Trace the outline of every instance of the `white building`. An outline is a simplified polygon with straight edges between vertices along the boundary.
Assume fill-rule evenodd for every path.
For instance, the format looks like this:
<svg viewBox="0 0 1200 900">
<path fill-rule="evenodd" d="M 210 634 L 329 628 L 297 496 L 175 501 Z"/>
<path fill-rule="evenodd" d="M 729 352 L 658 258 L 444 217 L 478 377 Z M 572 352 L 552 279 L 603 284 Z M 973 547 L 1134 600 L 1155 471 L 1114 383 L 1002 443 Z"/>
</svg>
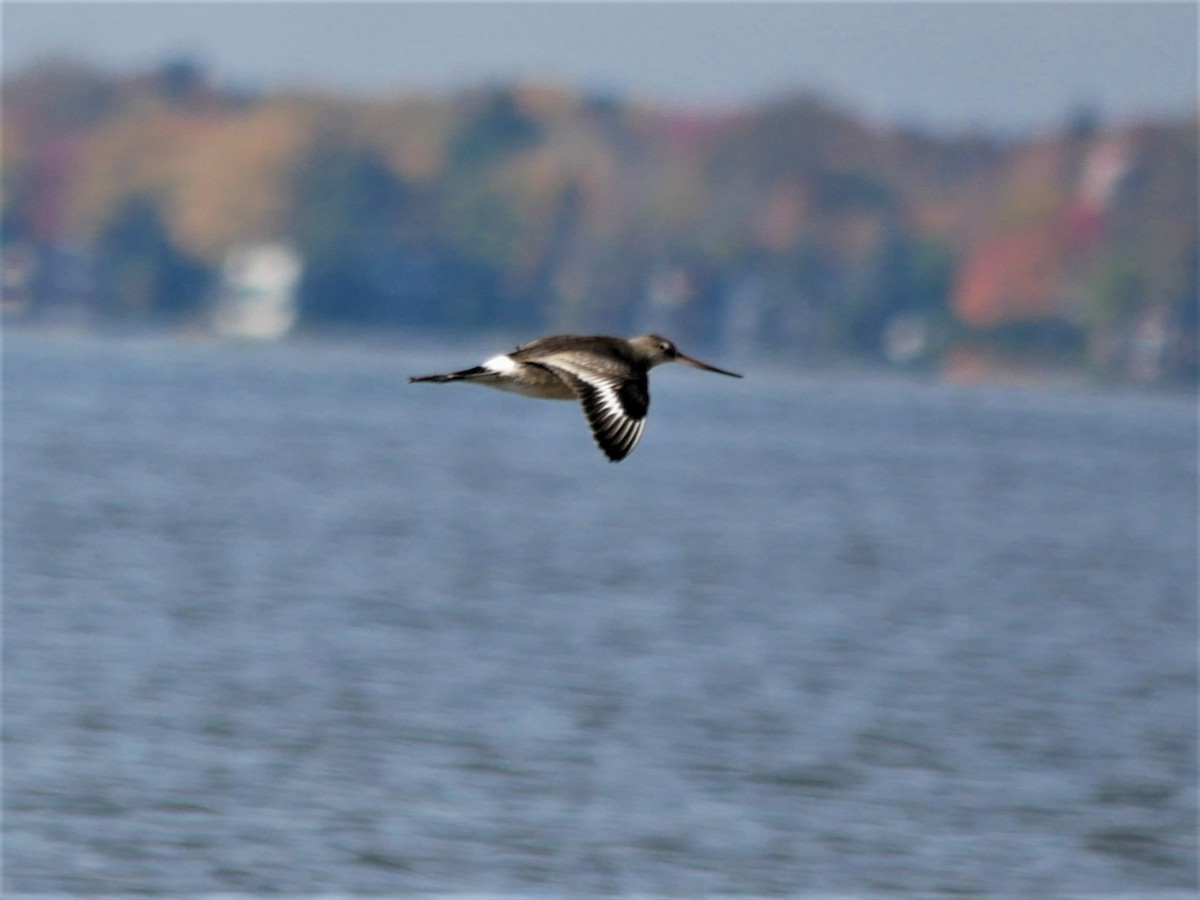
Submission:
<svg viewBox="0 0 1200 900">
<path fill-rule="evenodd" d="M 300 256 L 288 245 L 268 243 L 242 246 L 230 252 L 223 263 L 213 325 L 217 334 L 224 337 L 255 340 L 276 340 L 287 334 L 295 325 L 299 316 L 297 291 L 303 266 Z"/>
</svg>

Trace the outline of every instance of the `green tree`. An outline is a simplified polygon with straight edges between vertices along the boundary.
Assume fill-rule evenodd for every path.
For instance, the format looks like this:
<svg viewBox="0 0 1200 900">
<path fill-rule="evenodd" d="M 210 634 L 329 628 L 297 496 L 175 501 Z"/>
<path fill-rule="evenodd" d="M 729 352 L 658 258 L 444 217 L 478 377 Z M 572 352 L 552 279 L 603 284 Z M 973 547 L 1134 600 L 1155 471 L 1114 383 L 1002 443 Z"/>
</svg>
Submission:
<svg viewBox="0 0 1200 900">
<path fill-rule="evenodd" d="M 484 92 L 476 107 L 467 117 L 451 142 L 448 153 L 448 171 L 451 178 L 457 178 L 470 171 L 491 166 L 511 154 L 531 146 L 542 136 L 541 126 L 521 110 L 511 89 L 493 88 Z"/>
<path fill-rule="evenodd" d="M 388 316 L 391 297 L 384 281 L 372 275 L 380 270 L 382 262 L 402 252 L 398 229 L 411 193 L 374 153 L 327 139 L 319 143 L 297 173 L 294 185 L 294 239 L 306 264 L 300 288 L 300 300 L 304 317 L 319 320 L 363 321 Z"/>
<path fill-rule="evenodd" d="M 100 264 L 101 293 L 104 313 L 121 317 L 154 316 L 177 319 L 197 311 L 203 302 L 213 277 L 212 269 L 178 250 L 171 240 L 157 203 L 145 196 L 133 196 L 121 203 L 100 230 L 97 241 Z"/>
</svg>

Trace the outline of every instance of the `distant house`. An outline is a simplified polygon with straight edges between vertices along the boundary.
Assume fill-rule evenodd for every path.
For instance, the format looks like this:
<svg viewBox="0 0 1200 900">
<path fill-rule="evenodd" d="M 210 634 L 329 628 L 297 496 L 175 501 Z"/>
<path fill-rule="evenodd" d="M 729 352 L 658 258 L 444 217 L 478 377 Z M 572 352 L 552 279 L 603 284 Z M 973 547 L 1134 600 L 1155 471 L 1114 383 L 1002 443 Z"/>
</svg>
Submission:
<svg viewBox="0 0 1200 900">
<path fill-rule="evenodd" d="M 96 254 L 89 246 L 64 242 L 37 243 L 15 240 L 6 242 L 0 250 L 0 276 L 2 283 L 0 290 L 0 311 L 5 319 L 27 319 L 59 325 L 80 325 L 90 321 L 94 315 L 100 292 Z"/>
<path fill-rule="evenodd" d="M 230 252 L 222 265 L 213 322 L 214 332 L 223 337 L 254 340 L 276 340 L 290 332 L 297 322 L 299 315 L 297 291 L 303 267 L 302 260 L 296 251 L 284 244 L 267 243 L 241 246 Z"/>
</svg>

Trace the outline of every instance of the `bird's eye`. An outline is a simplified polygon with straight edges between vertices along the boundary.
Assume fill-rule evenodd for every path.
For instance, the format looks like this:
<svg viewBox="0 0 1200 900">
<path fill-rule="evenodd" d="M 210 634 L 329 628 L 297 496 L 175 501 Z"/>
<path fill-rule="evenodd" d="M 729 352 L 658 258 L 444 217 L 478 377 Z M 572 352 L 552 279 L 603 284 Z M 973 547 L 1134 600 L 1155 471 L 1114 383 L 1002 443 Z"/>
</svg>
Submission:
<svg viewBox="0 0 1200 900">
<path fill-rule="evenodd" d="M 660 349 L 665 352 L 670 352 L 673 348 L 670 342 L 664 340 L 659 343 Z"/>
</svg>

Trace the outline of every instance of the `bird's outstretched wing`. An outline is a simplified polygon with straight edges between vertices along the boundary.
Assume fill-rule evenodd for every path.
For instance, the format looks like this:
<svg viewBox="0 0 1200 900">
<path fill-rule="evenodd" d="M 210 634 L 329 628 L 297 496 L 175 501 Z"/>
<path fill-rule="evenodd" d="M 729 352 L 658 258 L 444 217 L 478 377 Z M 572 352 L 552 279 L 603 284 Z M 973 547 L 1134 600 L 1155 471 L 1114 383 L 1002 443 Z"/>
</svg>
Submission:
<svg viewBox="0 0 1200 900">
<path fill-rule="evenodd" d="M 648 380 L 644 371 L 632 379 L 611 373 L 597 371 L 566 358 L 541 361 L 537 363 L 558 375 L 575 393 L 581 404 L 595 441 L 611 462 L 621 461 L 635 448 L 643 433 L 649 404 Z"/>
</svg>

